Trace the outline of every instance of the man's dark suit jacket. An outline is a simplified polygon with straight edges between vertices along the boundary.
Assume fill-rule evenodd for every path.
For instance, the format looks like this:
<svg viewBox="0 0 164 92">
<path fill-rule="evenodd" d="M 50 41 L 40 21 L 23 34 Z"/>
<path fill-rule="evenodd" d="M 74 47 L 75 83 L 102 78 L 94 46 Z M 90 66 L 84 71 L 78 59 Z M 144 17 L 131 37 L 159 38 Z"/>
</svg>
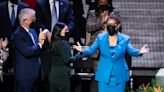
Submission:
<svg viewBox="0 0 164 92">
<path fill-rule="evenodd" d="M 0 37 L 8 37 L 9 41 L 10 39 L 12 34 L 16 29 L 19 25 L 18 16 L 16 18 L 15 23 L 13 27 L 12 26 L 10 19 L 8 8 L 8 2 L 6 1 L 1 3 L 0 4 Z M 18 4 L 17 15 L 18 15 L 21 9 L 28 7 L 28 5 L 24 3 L 18 2 Z"/>
<path fill-rule="evenodd" d="M 18 28 L 14 34 L 12 36 L 12 43 L 14 50 L 15 54 L 13 60 L 14 62 L 15 60 L 15 76 L 17 80 L 30 79 L 37 79 L 39 74 L 39 54 L 41 50 L 41 49 L 38 44 L 34 44 L 34 41 L 33 43 L 32 39 L 26 30 L 22 27 L 18 27 Z M 38 43 L 38 38 L 36 32 L 32 29 L 31 29 L 33 36 L 35 40 L 35 43 Z"/>
<path fill-rule="evenodd" d="M 49 0 L 37 0 L 36 7 L 36 14 L 37 28 L 43 28 L 43 29 L 45 28 L 50 30 L 51 28 L 51 12 L 49 2 Z M 69 1 L 70 0 L 59 0 L 59 20 L 57 21 L 61 22 L 65 22 L 68 27 L 68 30 L 71 31 L 73 29 L 74 25 L 74 18 L 73 11 L 71 7 L 71 5 Z M 41 56 L 42 64 L 41 73 L 43 76 L 48 75 L 49 71 L 51 66 L 50 67 L 51 61 L 50 63 L 51 56 L 50 58 L 49 52 L 43 51 L 42 55 Z M 45 51 L 48 47 L 47 48 L 48 44 L 48 43 L 47 40 L 43 46 L 43 47 Z"/>
<path fill-rule="evenodd" d="M 46 28 L 50 30 L 51 28 L 51 12 L 49 2 L 49 0 L 37 0 L 36 5 L 36 12 L 37 20 L 40 24 L 39 23 L 39 27 L 44 28 Z M 72 8 L 69 0 L 59 0 L 59 20 L 57 21 L 62 22 L 67 23 L 65 24 L 69 27 L 68 28 L 69 31 L 72 30 L 73 26 L 74 28 L 74 17 Z"/>
<path fill-rule="evenodd" d="M 4 1 L 6 0 L 0 0 L 0 3 Z"/>
</svg>

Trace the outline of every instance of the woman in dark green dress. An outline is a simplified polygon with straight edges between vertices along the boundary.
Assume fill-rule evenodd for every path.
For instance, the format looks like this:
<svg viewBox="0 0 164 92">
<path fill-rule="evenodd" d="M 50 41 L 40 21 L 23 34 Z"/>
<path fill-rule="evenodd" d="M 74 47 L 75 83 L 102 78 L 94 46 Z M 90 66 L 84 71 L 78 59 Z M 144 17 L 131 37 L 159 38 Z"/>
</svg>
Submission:
<svg viewBox="0 0 164 92">
<path fill-rule="evenodd" d="M 69 81 L 70 75 L 70 69 L 69 65 L 71 61 L 72 62 L 78 59 L 78 55 L 77 55 L 73 57 L 69 57 L 71 56 L 70 51 L 70 46 L 68 42 L 68 41 L 65 40 L 65 35 L 68 31 L 67 25 L 66 27 L 64 23 L 57 23 L 54 27 L 52 34 L 49 35 L 51 36 L 46 36 L 49 38 L 50 44 L 50 52 L 52 56 L 52 62 L 51 69 L 49 75 L 50 91 L 51 92 L 69 92 L 70 90 L 70 79 Z"/>
</svg>

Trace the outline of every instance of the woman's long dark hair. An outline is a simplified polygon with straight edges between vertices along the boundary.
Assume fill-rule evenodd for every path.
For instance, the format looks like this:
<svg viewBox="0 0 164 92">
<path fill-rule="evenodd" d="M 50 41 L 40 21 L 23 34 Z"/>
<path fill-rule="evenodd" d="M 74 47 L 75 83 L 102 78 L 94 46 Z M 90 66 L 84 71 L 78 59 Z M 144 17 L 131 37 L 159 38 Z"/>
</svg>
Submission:
<svg viewBox="0 0 164 92">
<path fill-rule="evenodd" d="M 58 45 L 63 38 L 63 37 L 60 36 L 60 33 L 65 26 L 65 23 L 59 22 L 57 23 L 56 24 L 53 29 L 51 40 L 50 47 L 50 52 L 55 52 L 56 49 Z"/>
</svg>

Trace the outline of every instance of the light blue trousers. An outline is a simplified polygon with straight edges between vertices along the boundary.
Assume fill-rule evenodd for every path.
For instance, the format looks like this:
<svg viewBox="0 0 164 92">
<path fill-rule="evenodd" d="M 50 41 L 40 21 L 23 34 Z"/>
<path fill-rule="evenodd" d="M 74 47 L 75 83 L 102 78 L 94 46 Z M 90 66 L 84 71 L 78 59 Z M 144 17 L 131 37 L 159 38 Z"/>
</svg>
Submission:
<svg viewBox="0 0 164 92">
<path fill-rule="evenodd" d="M 116 84 L 112 82 L 107 83 L 99 82 L 98 83 L 98 92 L 125 92 L 125 89 L 126 83 L 122 83 Z"/>
</svg>

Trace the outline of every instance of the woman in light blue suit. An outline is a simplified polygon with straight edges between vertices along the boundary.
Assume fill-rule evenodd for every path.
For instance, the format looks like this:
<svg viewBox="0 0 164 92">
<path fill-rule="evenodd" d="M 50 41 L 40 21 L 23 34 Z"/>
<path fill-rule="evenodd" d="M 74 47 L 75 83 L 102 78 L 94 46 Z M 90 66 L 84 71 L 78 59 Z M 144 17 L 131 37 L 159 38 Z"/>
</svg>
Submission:
<svg viewBox="0 0 164 92">
<path fill-rule="evenodd" d="M 125 60 L 125 54 L 126 52 L 132 56 L 139 57 L 137 56 L 142 56 L 142 54 L 149 52 L 149 48 L 145 47 L 147 46 L 145 45 L 139 50 L 135 48 L 133 48 L 130 41 L 130 37 L 121 33 L 117 31 L 117 29 L 120 25 L 120 19 L 115 15 L 110 15 L 107 20 L 106 25 L 106 29 L 107 31 L 98 35 L 96 39 L 90 48 L 83 50 L 80 44 L 74 46 L 74 48 L 80 52 L 83 52 L 82 57 L 86 57 L 90 56 L 95 53 L 98 48 L 100 51 L 100 62 L 97 68 L 95 79 L 96 80 L 98 81 L 98 91 L 101 92 L 124 92 L 125 90 L 126 81 L 130 80 L 129 79 L 129 74 L 128 67 Z"/>
</svg>

